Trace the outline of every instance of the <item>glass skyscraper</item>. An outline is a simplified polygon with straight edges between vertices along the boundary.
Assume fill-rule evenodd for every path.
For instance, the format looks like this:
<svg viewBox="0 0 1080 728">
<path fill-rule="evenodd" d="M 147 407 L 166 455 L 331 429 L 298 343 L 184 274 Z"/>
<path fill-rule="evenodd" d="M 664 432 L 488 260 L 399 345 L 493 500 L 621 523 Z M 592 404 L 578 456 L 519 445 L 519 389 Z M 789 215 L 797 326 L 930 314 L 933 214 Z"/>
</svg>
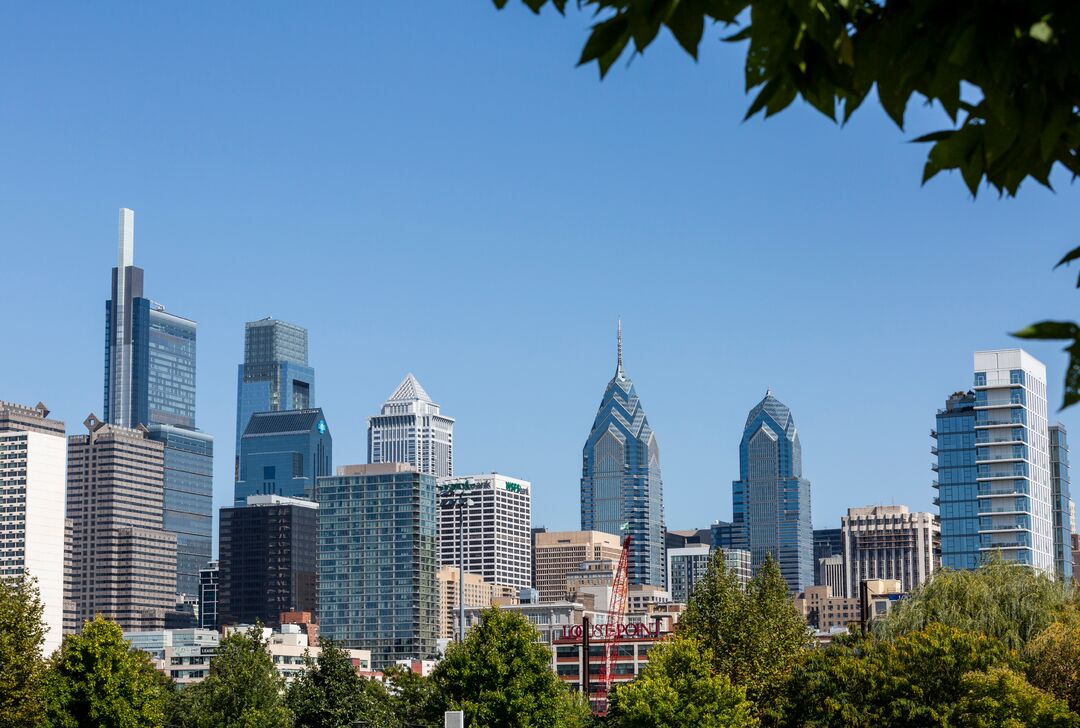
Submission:
<svg viewBox="0 0 1080 728">
<path fill-rule="evenodd" d="M 257 412 L 310 409 L 314 404 L 314 369 L 308 365 L 308 331 L 302 327 L 271 318 L 245 323 L 244 363 L 238 366 L 236 448 L 239 453 L 240 439 L 252 415 Z"/>
<path fill-rule="evenodd" d="M 975 455 L 975 394 L 971 391 L 954 393 L 946 401 L 944 409 L 937 410 L 936 429 L 930 433 L 937 441 L 931 452 L 938 457 L 933 469 L 938 473 L 932 484 L 939 492 L 935 501 L 938 506 L 941 529 L 941 566 L 947 569 L 974 569 L 980 564 L 978 538 L 979 529 Z"/>
<path fill-rule="evenodd" d="M 313 498 L 316 478 L 332 474 L 332 438 L 321 409 L 310 408 L 301 410 L 285 410 L 274 412 L 257 412 L 252 415 L 241 438 L 238 462 L 238 476 L 234 489 L 234 506 L 245 506 L 247 497 L 251 495 L 278 495 L 293 498 Z"/>
<path fill-rule="evenodd" d="M 319 575 L 320 634 L 345 647 L 371 649 L 373 670 L 382 670 L 401 659 L 434 657 L 439 629 L 439 592 L 436 576 L 438 556 L 436 478 L 401 463 L 341 466 L 336 476 L 319 479 L 316 495 L 320 512 L 318 539 Z"/>
<path fill-rule="evenodd" d="M 770 391 L 748 414 L 740 446 L 740 479 L 733 482 L 733 531 L 737 539 L 736 546 L 750 551 L 753 571 L 757 573 L 769 553 L 776 561 L 791 593 L 799 593 L 814 583 L 813 532 L 811 521 L 810 482 L 802 477 L 801 445 L 791 412 L 788 407 L 775 398 Z"/>
<path fill-rule="evenodd" d="M 1059 423 L 1049 426 L 1049 435 L 1053 512 L 1055 575 L 1069 584 L 1073 576 L 1072 563 L 1070 513 L 1072 508 L 1071 503 L 1067 435 L 1064 425 Z"/>
<path fill-rule="evenodd" d="M 598 531 L 616 535 L 630 534 L 629 584 L 647 584 L 663 588 L 666 584 L 665 531 L 659 448 L 633 384 L 623 371 L 621 323 L 617 339 L 617 365 L 615 375 L 608 384 L 584 448 L 581 485 L 581 530 Z"/>
</svg>

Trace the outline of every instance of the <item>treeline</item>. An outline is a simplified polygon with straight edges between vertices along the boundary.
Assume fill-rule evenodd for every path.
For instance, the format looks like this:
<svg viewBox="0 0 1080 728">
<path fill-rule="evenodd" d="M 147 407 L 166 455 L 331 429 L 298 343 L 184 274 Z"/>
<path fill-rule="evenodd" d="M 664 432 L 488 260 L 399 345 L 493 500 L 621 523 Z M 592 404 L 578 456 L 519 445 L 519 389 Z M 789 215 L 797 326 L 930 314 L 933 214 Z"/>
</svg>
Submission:
<svg viewBox="0 0 1080 728">
<path fill-rule="evenodd" d="M 154 669 L 147 655 L 130 649 L 116 625 L 100 619 L 87 623 L 81 635 L 66 636 L 62 648 L 46 660 L 41 656 L 41 607 L 33 582 L 26 578 L 0 587 L 0 727 L 259 728 L 439 728 L 446 710 L 464 710 L 468 728 L 538 727 L 551 728 L 640 728 L 748 726 L 1074 726 L 1080 728 L 1080 607 L 1074 590 L 1023 567 L 994 562 L 974 572 L 943 572 L 904 600 L 866 636 L 851 633 L 826 648 L 815 647 L 801 615 L 795 610 L 777 566 L 769 561 L 744 591 L 717 553 L 673 636 L 650 650 L 649 664 L 637 679 L 613 690 L 606 718 L 591 717 L 584 701 L 553 674 L 548 649 L 537 643 L 535 629 L 518 615 L 492 608 L 461 644 L 453 644 L 430 677 L 390 670 L 385 683 L 357 676 L 344 651 L 324 640 L 320 656 L 288 687 L 280 681 L 259 631 L 225 637 L 204 681 L 180 690 Z"/>
</svg>

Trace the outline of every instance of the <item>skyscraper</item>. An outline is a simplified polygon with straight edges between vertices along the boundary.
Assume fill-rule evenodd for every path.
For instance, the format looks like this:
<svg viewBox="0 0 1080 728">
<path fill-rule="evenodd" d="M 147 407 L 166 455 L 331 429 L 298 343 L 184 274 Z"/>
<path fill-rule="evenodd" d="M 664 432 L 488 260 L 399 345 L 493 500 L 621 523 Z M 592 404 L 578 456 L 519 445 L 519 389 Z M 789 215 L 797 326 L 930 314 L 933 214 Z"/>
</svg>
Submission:
<svg viewBox="0 0 1080 728">
<path fill-rule="evenodd" d="M 1054 533 L 1055 575 L 1069 584 L 1073 576 L 1071 544 L 1071 518 L 1072 502 L 1071 498 L 1067 436 L 1066 428 L 1060 422 L 1049 426 L 1049 441 L 1054 525 Z"/>
<path fill-rule="evenodd" d="M 843 595 L 854 597 L 858 596 L 861 582 L 873 579 L 892 579 L 900 582 L 902 591 L 907 592 L 930 579 L 937 566 L 937 547 L 941 528 L 930 512 L 912 512 L 904 505 L 879 505 L 861 508 L 850 508 L 842 518 L 844 581 Z"/>
<path fill-rule="evenodd" d="M 302 410 L 284 410 L 273 412 L 257 412 L 250 417 L 240 443 L 237 481 L 234 488 L 234 505 L 244 506 L 249 495 L 280 495 L 293 498 L 312 498 L 317 477 L 332 475 L 332 438 L 321 409 L 310 408 Z"/>
<path fill-rule="evenodd" d="M 308 332 L 304 327 L 271 318 L 245 323 L 244 363 L 238 366 L 236 441 L 236 452 L 240 450 L 240 439 L 252 415 L 257 412 L 310 409 L 315 403 L 314 392 L 314 369 L 308 365 Z"/>
<path fill-rule="evenodd" d="M 131 428 L 107 424 L 91 414 L 84 422 L 89 434 L 68 437 L 68 480 L 65 511 L 72 524 L 71 594 L 78 623 L 100 614 L 118 623 L 124 631 L 164 629 L 165 613 L 176 605 L 176 536 L 164 529 L 164 445 L 148 439 L 145 425 Z"/>
<path fill-rule="evenodd" d="M 454 419 L 441 413 L 440 406 L 435 403 L 413 375 L 409 372 L 382 407 L 380 413 L 368 419 L 368 463 L 409 463 L 420 472 L 440 477 L 453 476 L 453 435 Z"/>
<path fill-rule="evenodd" d="M 372 650 L 372 669 L 381 670 L 401 659 L 434 657 L 440 620 L 437 569 L 436 478 L 403 463 L 339 466 L 336 476 L 320 478 L 316 493 L 320 508 L 319 535 L 319 591 L 321 635 L 346 647 L 361 647 Z"/>
<path fill-rule="evenodd" d="M 771 390 L 748 414 L 740 446 L 740 479 L 733 482 L 733 529 L 737 539 L 736 546 L 750 551 L 754 573 L 759 570 L 769 553 L 777 563 L 791 593 L 800 593 L 814 582 L 813 531 L 811 523 L 810 482 L 802 477 L 801 445 L 790 409 L 772 395 Z"/>
<path fill-rule="evenodd" d="M 45 629 L 44 654 L 50 655 L 61 643 L 64 615 L 65 515 L 66 440 L 64 423 L 48 418 L 49 410 L 41 403 L 31 407 L 0 401 L 0 508 L 4 514 L 0 519 L 0 579 L 10 579 L 26 571 L 36 578 L 43 608 L 42 621 Z"/>
<path fill-rule="evenodd" d="M 647 584 L 663 588 L 666 583 L 665 528 L 659 448 L 633 384 L 623 370 L 621 321 L 617 335 L 617 365 L 615 374 L 608 384 L 584 447 L 581 486 L 581 530 L 594 530 L 616 535 L 630 534 L 629 584 Z"/>
<path fill-rule="evenodd" d="M 931 469 L 936 470 L 937 478 L 931 483 L 939 492 L 934 502 L 939 506 L 939 518 L 941 529 L 941 564 L 943 568 L 956 570 L 977 568 L 980 563 L 978 501 L 977 494 L 975 452 L 975 393 L 958 391 L 949 396 L 943 409 L 939 409 L 936 416 L 936 427 L 930 433 L 936 442 L 931 451 L 937 458 Z"/>
</svg>

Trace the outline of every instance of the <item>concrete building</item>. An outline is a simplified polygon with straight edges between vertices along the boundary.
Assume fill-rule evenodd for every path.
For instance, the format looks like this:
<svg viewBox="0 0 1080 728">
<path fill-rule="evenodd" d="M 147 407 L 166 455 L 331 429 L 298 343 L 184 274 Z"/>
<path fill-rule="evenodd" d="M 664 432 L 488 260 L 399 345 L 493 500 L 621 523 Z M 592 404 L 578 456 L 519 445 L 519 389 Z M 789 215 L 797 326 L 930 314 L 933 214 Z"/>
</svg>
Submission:
<svg viewBox="0 0 1080 728">
<path fill-rule="evenodd" d="M 844 595 L 858 596 L 860 582 L 869 579 L 894 579 L 900 581 L 903 592 L 907 592 L 930 579 L 937 566 L 937 549 L 940 539 L 940 527 L 933 514 L 926 512 L 912 512 L 904 505 L 879 505 L 850 509 L 842 519 L 844 578 Z"/>
<path fill-rule="evenodd" d="M 49 411 L 41 402 L 33 407 L 0 401 L 0 510 L 4 515 L 0 519 L 0 578 L 11 579 L 25 572 L 36 578 L 43 609 L 42 619 L 45 630 L 44 653 L 47 657 L 60 645 L 63 633 L 65 586 L 65 526 L 66 448 L 65 426 L 63 422 L 48 418 Z"/>
<path fill-rule="evenodd" d="M 829 586 L 832 590 L 832 594 L 836 596 L 846 596 L 844 558 L 842 554 L 838 554 L 819 559 L 817 570 L 819 582 L 817 586 Z"/>
<path fill-rule="evenodd" d="M 668 548 L 667 553 L 667 569 L 668 583 L 667 588 L 672 600 L 676 602 L 688 603 L 695 584 L 706 574 L 712 551 L 710 544 L 698 544 L 679 548 Z"/>
<path fill-rule="evenodd" d="M 163 629 L 166 612 L 174 608 L 176 601 L 176 536 L 164 529 L 164 445 L 148 439 L 146 426 L 131 428 L 107 424 L 92 414 L 83 422 L 89 433 L 68 438 L 68 481 L 65 510 L 72 523 L 72 558 L 71 595 L 79 624 L 99 614 L 118 623 L 124 631 Z"/>
<path fill-rule="evenodd" d="M 461 562 L 461 535 L 464 528 L 464 571 L 481 575 L 486 582 L 518 589 L 531 586 L 532 573 L 531 532 L 531 484 L 527 481 L 495 473 L 491 474 L 440 478 L 438 482 L 439 524 L 439 564 L 459 566 Z"/>
<path fill-rule="evenodd" d="M 451 566 L 442 566 L 437 573 L 439 588 L 439 639 L 454 639 L 458 633 L 460 584 L 458 568 Z M 464 603 L 467 608 L 483 608 L 491 605 L 493 596 L 492 585 L 486 582 L 481 575 L 467 572 L 464 575 Z"/>
<path fill-rule="evenodd" d="M 544 532 L 535 535 L 535 550 L 533 556 L 536 574 L 536 588 L 539 593 L 541 602 L 557 602 L 565 599 L 567 592 L 567 574 L 576 570 L 586 561 L 610 560 L 617 564 L 621 556 L 621 541 L 618 536 L 597 531 L 573 531 L 569 532 Z"/>
<path fill-rule="evenodd" d="M 319 518 L 318 504 L 309 500 L 271 495 L 252 495 L 244 507 L 222 508 L 220 514 L 218 606 L 218 618 L 220 626 L 261 623 L 273 627 L 278 627 L 281 612 L 300 611 L 318 613 L 318 547 L 317 534 Z"/>
<path fill-rule="evenodd" d="M 382 407 L 379 414 L 368 418 L 368 463 L 409 463 L 420 472 L 438 477 L 454 476 L 453 443 L 454 418 L 441 414 L 441 407 L 435 403 L 413 375 L 409 372 Z"/>
<path fill-rule="evenodd" d="M 861 618 L 861 610 L 858 598 L 833 595 L 830 586 L 813 586 L 808 588 L 794 600 L 795 607 L 806 618 L 808 625 L 820 632 L 829 632 L 837 628 L 845 629 L 852 625 L 859 625 Z"/>
</svg>

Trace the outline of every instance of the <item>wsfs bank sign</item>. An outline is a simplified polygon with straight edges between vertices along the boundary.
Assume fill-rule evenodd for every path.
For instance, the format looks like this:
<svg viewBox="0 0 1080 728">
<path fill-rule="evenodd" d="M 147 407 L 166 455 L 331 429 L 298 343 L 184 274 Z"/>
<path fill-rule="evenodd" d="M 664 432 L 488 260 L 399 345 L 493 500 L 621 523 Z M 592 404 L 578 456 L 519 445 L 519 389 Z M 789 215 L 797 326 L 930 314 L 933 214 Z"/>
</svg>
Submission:
<svg viewBox="0 0 1080 728">
<path fill-rule="evenodd" d="M 639 623 L 631 623 L 629 624 L 606 624 L 590 625 L 589 640 L 609 640 L 616 637 L 620 639 L 627 638 L 659 638 L 659 628 L 650 628 L 649 624 Z M 572 639 L 581 640 L 584 634 L 583 625 L 564 625 L 562 629 L 561 639 L 568 640 Z"/>
</svg>

